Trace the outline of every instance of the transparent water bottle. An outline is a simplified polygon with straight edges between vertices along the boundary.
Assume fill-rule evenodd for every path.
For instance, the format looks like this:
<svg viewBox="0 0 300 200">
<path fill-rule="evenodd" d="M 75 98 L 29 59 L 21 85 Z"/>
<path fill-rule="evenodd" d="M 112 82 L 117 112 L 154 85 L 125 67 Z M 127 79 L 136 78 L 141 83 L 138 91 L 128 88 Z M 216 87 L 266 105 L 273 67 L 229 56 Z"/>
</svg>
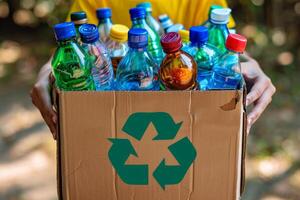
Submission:
<svg viewBox="0 0 300 200">
<path fill-rule="evenodd" d="M 80 44 L 81 43 L 79 31 L 79 27 L 84 24 L 87 24 L 88 22 L 87 16 L 85 12 L 81 11 L 79 12 L 75 12 L 71 13 L 71 20 L 75 25 L 76 30 L 76 34 L 77 42 Z"/>
<path fill-rule="evenodd" d="M 164 34 L 164 32 L 158 21 L 152 16 L 152 6 L 150 2 L 144 2 L 139 4 L 138 3 L 137 7 L 142 7 L 146 9 L 146 21 L 149 26 L 154 30 L 155 30 L 158 35 L 160 36 Z"/>
<path fill-rule="evenodd" d="M 100 37 L 98 29 L 96 25 L 89 24 L 85 24 L 80 27 L 79 30 L 81 36 L 82 44 L 83 49 L 87 52 L 88 52 L 91 57 L 93 64 L 94 64 L 92 68 L 92 74 L 95 85 L 97 91 L 112 90 L 113 88 L 114 80 L 114 76 L 112 64 L 110 58 L 108 51 L 105 46 L 100 40 Z"/>
<path fill-rule="evenodd" d="M 108 44 L 107 43 L 109 39 L 109 36 L 111 28 L 113 25 L 111 17 L 112 17 L 112 12 L 110 8 L 98 8 L 96 12 L 99 23 L 98 26 L 99 31 L 101 40 L 104 44 Z"/>
<path fill-rule="evenodd" d="M 218 62 L 213 68 L 213 74 L 211 79 L 208 85 L 208 90 L 233 90 L 240 89 L 244 83 L 243 78 L 241 72 L 241 66 L 239 58 L 239 54 L 243 53 L 245 50 L 247 42 L 247 39 L 243 36 L 236 34 L 230 34 L 227 39 L 226 44 L 227 49 L 226 53 L 222 55 Z"/>
<path fill-rule="evenodd" d="M 162 45 L 165 52 L 167 54 L 162 63 L 159 72 L 160 82 L 162 90 L 194 90 L 198 89 L 197 78 L 197 65 L 192 56 L 185 52 L 180 50 L 182 46 L 182 41 L 179 34 L 174 32 L 170 32 L 163 36 L 161 40 Z"/>
<path fill-rule="evenodd" d="M 117 70 L 116 80 L 119 90 L 123 90 L 128 91 L 132 90 L 135 91 L 159 90 L 158 75 L 158 68 L 157 64 L 147 50 L 148 42 L 148 35 L 147 30 L 139 28 L 134 28 L 129 30 L 128 37 L 128 44 L 130 49 L 124 58 L 120 63 Z"/>
<path fill-rule="evenodd" d="M 146 23 L 146 12 L 145 8 L 137 7 L 139 8 L 134 8 L 130 9 L 130 13 L 132 24 L 132 28 L 142 28 L 147 30 L 148 34 L 148 51 L 152 56 L 158 65 L 160 64 L 162 60 L 164 55 L 163 52 L 160 42 L 160 38 L 158 34 Z"/>
<path fill-rule="evenodd" d="M 168 15 L 164 14 L 159 16 L 159 20 L 164 31 L 164 33 L 176 32 L 178 33 L 179 31 L 184 29 L 184 26 L 181 24 L 174 24 L 172 20 L 170 19 Z"/>
<path fill-rule="evenodd" d="M 52 68 L 53 74 L 56 80 L 56 85 L 59 89 L 67 91 L 72 91 L 93 90 L 95 89 L 93 80 L 91 74 L 92 64 L 89 55 L 80 47 L 76 41 L 76 32 L 75 28 L 74 23 L 70 22 L 65 23 L 57 24 L 54 28 L 56 39 L 58 43 L 58 47 L 55 52 L 52 62 Z"/>
<path fill-rule="evenodd" d="M 128 46 L 127 42 L 128 38 L 128 34 L 129 28 L 126 26 L 118 24 L 116 24 L 112 26 L 110 34 L 110 37 L 106 45 L 110 55 L 113 67 L 115 74 L 118 66 L 120 62 L 124 57 L 128 51 Z"/>
<path fill-rule="evenodd" d="M 229 34 L 229 31 L 227 25 L 228 24 L 231 11 L 232 10 L 225 8 L 227 9 L 214 9 L 211 14 L 211 18 L 210 20 L 211 24 L 209 27 L 209 43 L 218 48 L 221 52 L 221 53 L 225 53 L 226 51 L 226 45 L 225 47 L 226 40 Z"/>
</svg>

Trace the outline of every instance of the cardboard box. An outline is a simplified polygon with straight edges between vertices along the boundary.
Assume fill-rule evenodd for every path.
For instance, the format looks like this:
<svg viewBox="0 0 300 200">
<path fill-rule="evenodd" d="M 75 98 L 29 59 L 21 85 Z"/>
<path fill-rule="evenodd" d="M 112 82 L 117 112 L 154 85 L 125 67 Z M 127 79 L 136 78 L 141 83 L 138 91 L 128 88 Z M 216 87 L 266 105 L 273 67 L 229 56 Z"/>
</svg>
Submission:
<svg viewBox="0 0 300 200">
<path fill-rule="evenodd" d="M 208 92 L 190 91 L 169 91 L 167 92 L 58 92 L 57 98 L 59 118 L 58 161 L 58 190 L 60 199 L 67 200 L 224 200 L 239 199 L 244 186 L 244 164 L 246 137 L 245 116 L 242 91 L 212 91 Z"/>
</svg>

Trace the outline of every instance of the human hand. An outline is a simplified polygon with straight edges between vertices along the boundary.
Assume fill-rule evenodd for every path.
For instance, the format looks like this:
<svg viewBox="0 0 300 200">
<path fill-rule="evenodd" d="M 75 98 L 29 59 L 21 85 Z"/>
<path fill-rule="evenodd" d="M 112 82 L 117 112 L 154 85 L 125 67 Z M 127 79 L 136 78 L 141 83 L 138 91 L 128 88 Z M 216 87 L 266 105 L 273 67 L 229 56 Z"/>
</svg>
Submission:
<svg viewBox="0 0 300 200">
<path fill-rule="evenodd" d="M 272 83 L 270 79 L 261 69 L 256 61 L 250 58 L 249 58 L 247 62 L 242 63 L 242 73 L 245 79 L 248 88 L 250 92 L 248 94 L 246 98 L 246 105 L 247 107 L 252 104 L 254 105 L 253 109 L 251 111 L 248 116 L 248 134 L 250 131 L 251 127 L 258 119 L 272 100 L 272 97 L 276 91 L 275 87 Z"/>
<path fill-rule="evenodd" d="M 51 73 L 50 64 L 48 63 L 49 66 L 45 65 L 42 69 L 36 83 L 32 89 L 30 93 L 30 95 L 32 99 L 33 104 L 38 108 L 42 116 L 49 128 L 52 134 L 54 139 L 56 140 L 57 136 L 57 132 L 56 128 L 57 122 L 57 114 L 54 110 L 51 101 L 50 93 L 49 92 L 49 85 L 52 85 L 54 79 L 52 78 Z"/>
</svg>

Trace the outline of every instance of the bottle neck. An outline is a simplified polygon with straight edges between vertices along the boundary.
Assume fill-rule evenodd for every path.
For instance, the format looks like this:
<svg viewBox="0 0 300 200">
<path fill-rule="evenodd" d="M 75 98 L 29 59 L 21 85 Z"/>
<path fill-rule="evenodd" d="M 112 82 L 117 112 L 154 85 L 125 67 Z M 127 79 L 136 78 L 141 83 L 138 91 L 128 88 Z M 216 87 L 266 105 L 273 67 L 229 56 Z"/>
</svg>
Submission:
<svg viewBox="0 0 300 200">
<path fill-rule="evenodd" d="M 72 44 L 72 43 L 76 43 L 76 37 L 71 37 L 73 38 L 69 38 L 64 40 L 58 40 L 57 42 L 59 47 L 60 47 Z"/>
<path fill-rule="evenodd" d="M 132 23 L 133 25 L 146 24 L 146 22 L 145 18 L 134 18 L 133 20 L 132 18 Z"/>
<path fill-rule="evenodd" d="M 99 25 L 102 24 L 112 24 L 112 19 L 110 18 L 102 18 L 97 20 L 99 20 Z"/>
<path fill-rule="evenodd" d="M 138 48 L 129 47 L 130 49 L 130 51 L 137 52 L 142 52 L 146 51 L 147 47 L 147 46 Z"/>
</svg>

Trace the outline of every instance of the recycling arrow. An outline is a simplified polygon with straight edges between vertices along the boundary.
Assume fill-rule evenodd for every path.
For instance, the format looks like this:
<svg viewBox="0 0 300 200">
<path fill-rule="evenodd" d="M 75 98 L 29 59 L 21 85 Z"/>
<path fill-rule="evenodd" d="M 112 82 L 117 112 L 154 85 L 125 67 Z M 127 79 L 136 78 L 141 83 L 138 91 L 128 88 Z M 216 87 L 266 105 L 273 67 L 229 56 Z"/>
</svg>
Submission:
<svg viewBox="0 0 300 200">
<path fill-rule="evenodd" d="M 113 144 L 108 153 L 109 158 L 111 162 L 118 174 L 122 181 L 128 184 L 135 185 L 147 185 L 148 183 L 148 165 L 125 165 L 126 162 L 130 155 L 132 155 L 138 157 L 138 156 L 134 148 L 129 140 L 125 139 L 109 139 L 112 143 Z"/>
<path fill-rule="evenodd" d="M 153 175 L 156 180 L 164 190 L 166 185 L 170 185 L 179 184 L 183 179 L 189 168 L 192 164 L 196 157 L 197 153 L 194 147 L 190 141 L 186 136 L 185 138 L 184 138 L 168 147 L 168 148 L 173 155 L 176 159 L 179 164 L 178 166 L 174 165 L 170 166 L 166 165 L 165 160 L 164 158 L 159 165 L 153 173 Z"/>
<path fill-rule="evenodd" d="M 153 140 L 171 140 L 175 138 L 179 129 L 181 128 L 182 122 L 178 123 L 175 123 L 175 122 L 171 116 L 167 113 L 161 112 L 157 112 L 153 113 L 135 113 L 129 116 L 129 117 L 122 130 L 129 135 L 140 141 L 149 125 L 152 122 L 158 134 Z"/>
</svg>

